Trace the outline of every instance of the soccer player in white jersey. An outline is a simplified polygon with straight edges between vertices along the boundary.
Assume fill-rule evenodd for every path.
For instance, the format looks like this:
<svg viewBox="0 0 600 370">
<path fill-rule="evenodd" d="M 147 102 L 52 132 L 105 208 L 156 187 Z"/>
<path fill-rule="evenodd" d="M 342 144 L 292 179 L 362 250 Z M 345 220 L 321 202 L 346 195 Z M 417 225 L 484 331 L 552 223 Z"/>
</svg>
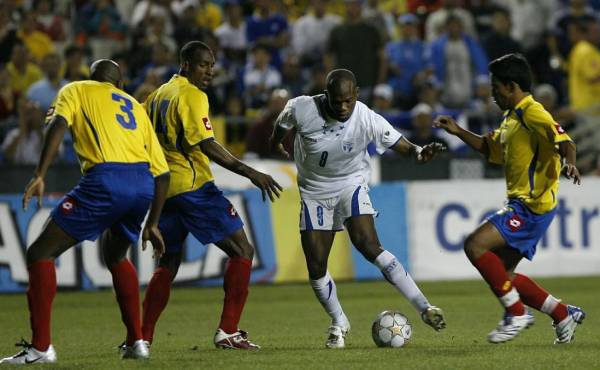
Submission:
<svg viewBox="0 0 600 370">
<path fill-rule="evenodd" d="M 385 278 L 401 292 L 419 312 L 424 322 L 438 331 L 445 327 L 442 310 L 430 304 L 408 273 L 394 255 L 381 247 L 374 225 L 373 217 L 376 213 L 368 196 L 370 171 L 367 149 L 369 143 L 374 142 L 380 154 L 389 149 L 415 158 L 420 162 L 426 162 L 432 159 L 437 152 L 445 148 L 439 144 L 429 144 L 423 147 L 416 146 L 407 140 L 382 117 L 357 100 L 358 89 L 354 75 L 350 70 L 338 69 L 328 73 L 326 93 L 314 97 L 300 96 L 289 101 L 277 120 L 270 141 L 271 150 L 285 156 L 289 156 L 280 142 L 291 129 L 295 129 L 294 157 L 298 172 L 298 182 L 301 198 L 300 233 L 311 285 L 319 301 L 333 320 L 328 331 L 327 348 L 344 348 L 346 335 L 350 328 L 350 324 L 338 300 L 335 283 L 327 270 L 327 262 L 335 233 L 346 227 L 353 244 L 368 261 L 376 265 L 382 272 Z"/>
</svg>

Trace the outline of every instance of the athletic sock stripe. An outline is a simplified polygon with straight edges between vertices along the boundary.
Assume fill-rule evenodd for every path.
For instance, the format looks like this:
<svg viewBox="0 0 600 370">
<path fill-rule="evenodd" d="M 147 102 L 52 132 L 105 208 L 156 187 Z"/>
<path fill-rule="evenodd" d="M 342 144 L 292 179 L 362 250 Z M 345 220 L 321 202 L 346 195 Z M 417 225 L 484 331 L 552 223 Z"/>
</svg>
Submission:
<svg viewBox="0 0 600 370">
<path fill-rule="evenodd" d="M 503 305 L 505 307 L 509 307 L 513 305 L 519 301 L 520 297 L 516 289 L 513 287 L 508 293 L 501 297 L 499 297 L 499 299 Z"/>
</svg>

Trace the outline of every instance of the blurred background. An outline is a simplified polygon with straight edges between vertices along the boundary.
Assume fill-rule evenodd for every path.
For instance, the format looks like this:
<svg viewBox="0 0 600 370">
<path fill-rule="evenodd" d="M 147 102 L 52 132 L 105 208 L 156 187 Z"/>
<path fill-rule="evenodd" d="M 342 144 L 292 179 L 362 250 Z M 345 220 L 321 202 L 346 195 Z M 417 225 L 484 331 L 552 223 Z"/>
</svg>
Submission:
<svg viewBox="0 0 600 370">
<path fill-rule="evenodd" d="M 360 88 L 360 98 L 415 143 L 442 142 L 450 151 L 424 167 L 390 152 L 373 159 L 375 204 L 396 216 L 383 232 L 388 244 L 398 244 L 405 261 L 422 252 L 408 252 L 424 239 L 431 237 L 431 253 L 458 251 L 465 232 L 479 223 L 480 216 L 500 207 L 504 194 L 501 168 L 489 165 L 458 140 L 430 127 L 434 116 L 446 113 L 456 118 L 461 126 L 481 134 L 497 127 L 503 115 L 492 101 L 487 69 L 488 62 L 507 53 L 520 52 L 528 58 L 534 73 L 533 94 L 578 143 L 578 165 L 589 184 L 585 192 L 564 191 L 566 201 L 562 202 L 564 218 L 545 240 L 546 247 L 559 244 L 562 252 L 578 247 L 597 256 L 599 251 L 590 249 L 599 235 L 595 217 L 599 214 L 593 178 L 600 175 L 600 26 L 600 0 L 229 0 L 2 0 L 0 8 L 0 194 L 19 194 L 28 180 L 41 151 L 44 115 L 62 85 L 88 77 L 90 61 L 108 57 L 118 62 L 125 74 L 125 90 L 140 101 L 178 70 L 178 49 L 189 40 L 204 40 L 216 54 L 215 78 L 208 91 L 212 121 L 216 136 L 233 154 L 274 175 L 287 186 L 294 188 L 294 164 L 272 159 L 266 145 L 275 119 L 289 98 L 304 94 L 315 95 L 324 91 L 325 75 L 333 68 L 349 68 L 356 74 Z M 256 244 L 269 245 L 275 252 L 263 251 L 255 265 L 264 272 L 255 281 L 306 279 L 297 238 L 297 190 L 279 204 L 258 206 L 246 182 L 217 169 L 217 183 L 229 190 L 246 216 Z M 66 137 L 47 181 L 47 191 L 61 193 L 75 186 L 80 174 L 70 135 Z M 37 233 L 47 213 L 20 213 L 16 195 L 0 196 L 18 234 L 13 241 L 22 249 Z M 208 264 L 189 266 L 189 277 L 218 276 L 220 259 L 216 256 L 214 272 L 203 271 Z M 0 286 L 9 287 L 23 278 L 3 266 L 0 270 Z M 7 223 L 2 224 L 4 235 L 0 249 L 0 264 L 19 251 L 7 252 Z M 210 258 L 210 252 L 190 252 L 189 259 Z M 355 264 L 344 276 L 355 278 L 362 267 Z M 276 275 L 296 269 L 298 274 L 286 278 Z M 600 271 L 600 262 L 594 260 L 593 270 Z M 183 265 L 179 275 L 185 281 L 186 269 Z M 292 249 L 296 254 L 278 260 Z M 77 278 L 77 284 L 96 283 Z M 78 274 L 75 268 L 62 274 Z M 354 258 L 348 250 L 346 260 Z M 51 196 L 45 206 L 53 205 Z"/>
</svg>

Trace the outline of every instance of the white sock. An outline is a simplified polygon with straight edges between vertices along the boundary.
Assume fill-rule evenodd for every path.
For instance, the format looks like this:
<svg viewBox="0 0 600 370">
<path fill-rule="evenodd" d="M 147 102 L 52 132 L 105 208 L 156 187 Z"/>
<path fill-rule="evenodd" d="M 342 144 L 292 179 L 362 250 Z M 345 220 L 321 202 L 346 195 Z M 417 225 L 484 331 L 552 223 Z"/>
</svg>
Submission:
<svg viewBox="0 0 600 370">
<path fill-rule="evenodd" d="M 540 310 L 540 311 L 549 315 L 551 315 L 555 309 L 559 304 L 562 301 L 558 299 L 549 294 L 546 298 Z"/>
<path fill-rule="evenodd" d="M 382 272 L 385 278 L 399 291 L 408 299 L 418 312 L 422 312 L 427 309 L 430 305 L 427 299 L 420 290 L 412 278 L 393 254 L 385 250 L 375 259 L 374 263 Z"/>
<path fill-rule="evenodd" d="M 328 271 L 322 278 L 315 280 L 309 280 L 317 298 L 323 307 L 332 319 L 332 325 L 341 326 L 345 328 L 349 327 L 349 322 L 343 311 L 337 296 L 337 292 L 335 283 L 330 275 Z"/>
</svg>

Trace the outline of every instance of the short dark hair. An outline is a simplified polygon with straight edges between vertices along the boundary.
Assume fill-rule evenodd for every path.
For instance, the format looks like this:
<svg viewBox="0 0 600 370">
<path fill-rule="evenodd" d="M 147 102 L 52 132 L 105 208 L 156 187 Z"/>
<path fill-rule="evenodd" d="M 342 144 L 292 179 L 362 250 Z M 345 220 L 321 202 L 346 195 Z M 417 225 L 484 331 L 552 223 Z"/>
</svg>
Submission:
<svg viewBox="0 0 600 370">
<path fill-rule="evenodd" d="M 490 72 L 492 76 L 504 84 L 508 84 L 512 82 L 516 83 L 523 92 L 531 92 L 532 78 L 532 74 L 530 65 L 522 54 L 512 53 L 514 54 L 508 54 L 494 60 L 488 66 Z"/>
<path fill-rule="evenodd" d="M 190 41 L 183 46 L 180 51 L 180 62 L 192 62 L 192 60 L 196 51 L 205 50 L 212 52 L 209 46 L 203 42 L 199 41 Z"/>
</svg>

